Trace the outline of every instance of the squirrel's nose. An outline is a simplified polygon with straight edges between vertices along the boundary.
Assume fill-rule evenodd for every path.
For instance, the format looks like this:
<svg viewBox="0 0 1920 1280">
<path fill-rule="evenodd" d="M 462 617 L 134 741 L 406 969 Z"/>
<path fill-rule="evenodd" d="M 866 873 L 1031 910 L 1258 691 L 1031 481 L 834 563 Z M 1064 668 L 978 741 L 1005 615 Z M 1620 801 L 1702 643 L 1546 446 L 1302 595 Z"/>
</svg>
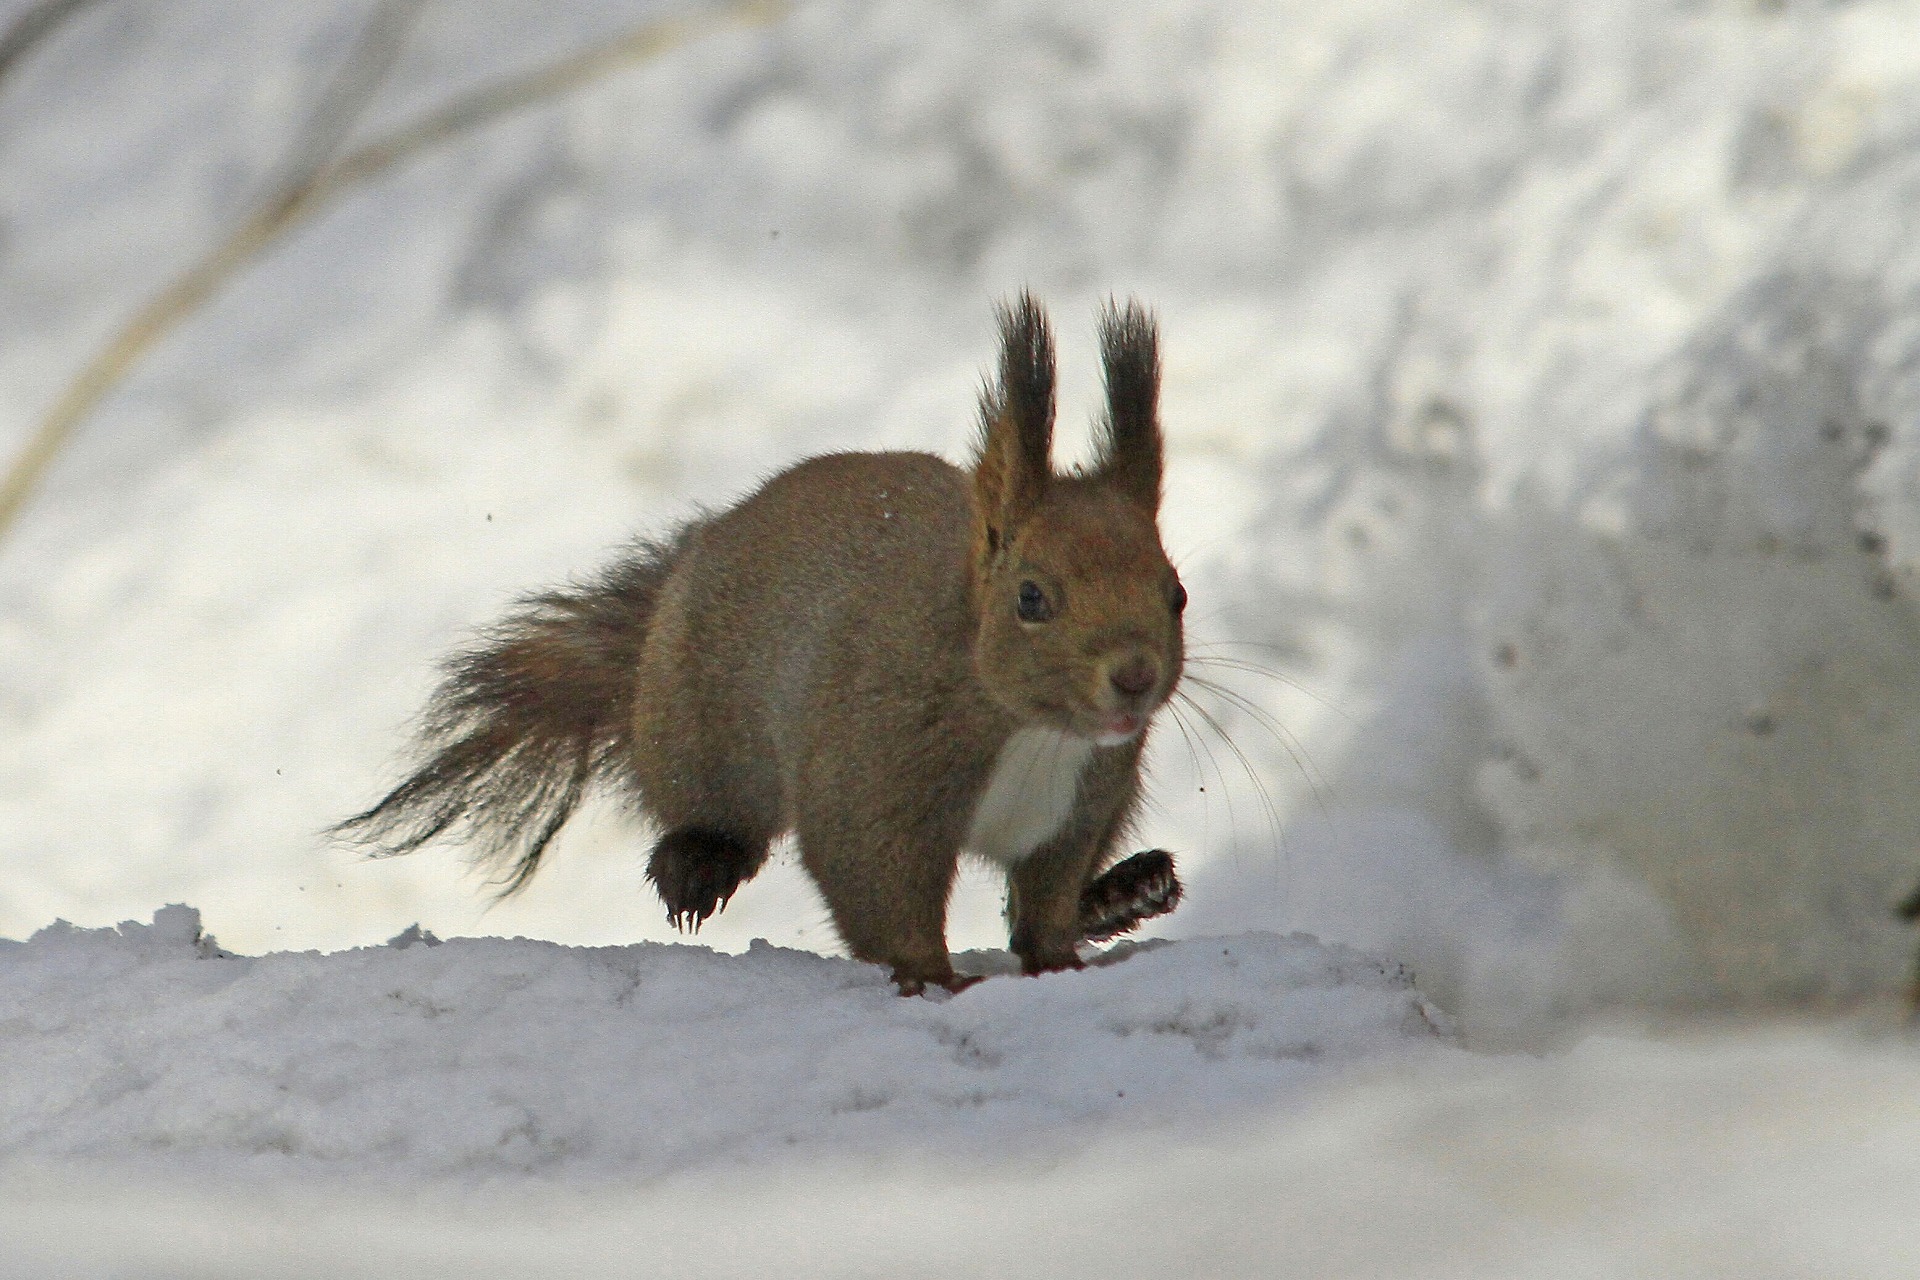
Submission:
<svg viewBox="0 0 1920 1280">
<path fill-rule="evenodd" d="M 1114 688 L 1127 697 L 1136 698 L 1150 691 L 1158 681 L 1158 670 L 1156 664 L 1148 657 L 1141 655 L 1133 658 L 1111 671 L 1109 678 Z"/>
</svg>

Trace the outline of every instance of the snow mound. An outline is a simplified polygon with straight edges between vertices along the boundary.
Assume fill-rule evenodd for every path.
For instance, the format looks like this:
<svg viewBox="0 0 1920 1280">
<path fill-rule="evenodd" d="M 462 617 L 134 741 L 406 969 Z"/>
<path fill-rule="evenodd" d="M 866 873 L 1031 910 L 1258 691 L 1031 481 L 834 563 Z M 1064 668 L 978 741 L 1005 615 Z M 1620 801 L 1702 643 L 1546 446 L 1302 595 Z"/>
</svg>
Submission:
<svg viewBox="0 0 1920 1280">
<path fill-rule="evenodd" d="M 1033 1156 L 1011 1145 L 987 1162 L 933 1145 L 880 1157 L 767 1159 L 641 1182 L 600 1184 L 520 1178 L 470 1188 L 442 1180 L 410 1185 L 264 1178 L 242 1186 L 128 1180 L 72 1169 L 0 1181 L 0 1272 L 10 1276 L 387 1277 L 839 1277 L 1065 1275 L 1363 1278 L 1682 1276 L 1734 1280 L 1780 1276 L 1912 1277 L 1920 1267 L 1920 1241 L 1910 1229 L 1919 1127 L 1920 1052 L 1883 1036 L 1776 1026 L 1665 1043 L 1602 1034 L 1561 1055 L 1484 1058 L 1466 1054 L 1326 1080 L 1286 1106 L 1145 1133 L 1117 1126 L 1074 1150 Z M 1117 971 L 1137 982 L 1150 959 L 1209 965 L 1196 944 L 1133 957 Z M 1313 947 L 1230 943 L 1237 956 L 1311 958 Z M 1045 992 L 1052 980 L 986 986 Z"/>
<path fill-rule="evenodd" d="M 116 1161 L 247 1177 L 291 1167 L 405 1181 L 442 1177 L 463 1186 L 528 1175 L 629 1180 L 765 1157 L 908 1149 L 924 1142 L 957 1154 L 1002 1155 L 1083 1131 L 1208 1118 L 1266 1105 L 1331 1064 L 1402 1054 L 1445 1041 L 1445 1025 L 1402 969 L 1304 936 L 1253 935 L 1117 949 L 1088 971 L 1033 980 L 992 979 L 949 1000 L 901 1000 L 878 968 L 760 943 L 741 956 L 669 943 L 583 949 L 524 939 L 438 939 L 413 929 L 384 946 L 345 952 L 231 956 L 200 931 L 198 912 L 177 905 L 156 913 L 153 922 L 91 931 L 60 923 L 0 950 L 0 1150 L 7 1162 Z"/>
</svg>

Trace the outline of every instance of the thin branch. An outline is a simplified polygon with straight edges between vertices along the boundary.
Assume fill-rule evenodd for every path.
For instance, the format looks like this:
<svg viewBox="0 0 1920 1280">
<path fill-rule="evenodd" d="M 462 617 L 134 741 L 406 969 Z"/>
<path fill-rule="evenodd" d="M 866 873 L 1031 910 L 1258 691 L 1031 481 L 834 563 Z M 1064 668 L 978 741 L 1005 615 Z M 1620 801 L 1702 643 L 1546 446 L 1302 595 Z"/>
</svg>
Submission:
<svg viewBox="0 0 1920 1280">
<path fill-rule="evenodd" d="M 266 191 L 283 193 L 311 180 L 335 155 L 355 127 L 395 64 L 428 0 L 379 0 L 367 17 L 359 35 L 297 135 L 271 181 L 263 184 Z"/>
<path fill-rule="evenodd" d="M 275 212 L 284 208 L 293 194 L 310 186 L 354 127 L 392 65 L 424 0 L 380 0 L 364 24 L 361 34 L 290 147 L 279 177 L 267 187 L 271 193 L 226 242 L 168 285 L 127 323 L 72 381 L 0 484 L 0 535 L 5 530 L 68 439 L 77 423 L 122 377 L 141 353 L 159 340 L 172 325 L 191 312 L 269 240 L 280 223 Z M 43 19 L 33 30 L 39 34 L 84 0 L 56 0 L 68 8 Z M 52 0 L 16 23 L 8 38 L 29 27 L 38 13 L 56 6 Z"/>
<path fill-rule="evenodd" d="M 42 0 L 17 17 L 0 36 L 0 83 L 4 82 L 8 74 L 21 59 L 69 19 L 97 0 Z"/>
<path fill-rule="evenodd" d="M 722 10 L 654 22 L 582 53 L 467 95 L 392 133 L 295 178 L 234 229 L 224 242 L 169 283 L 122 326 L 108 343 L 85 364 L 56 401 L 0 483 L 0 540 L 4 537 L 77 426 L 124 377 L 141 356 L 199 308 L 247 264 L 290 227 L 310 217 L 348 191 L 425 149 L 472 131 L 499 118 L 661 54 L 726 25 L 772 23 L 786 12 L 785 0 L 738 0 Z"/>
</svg>

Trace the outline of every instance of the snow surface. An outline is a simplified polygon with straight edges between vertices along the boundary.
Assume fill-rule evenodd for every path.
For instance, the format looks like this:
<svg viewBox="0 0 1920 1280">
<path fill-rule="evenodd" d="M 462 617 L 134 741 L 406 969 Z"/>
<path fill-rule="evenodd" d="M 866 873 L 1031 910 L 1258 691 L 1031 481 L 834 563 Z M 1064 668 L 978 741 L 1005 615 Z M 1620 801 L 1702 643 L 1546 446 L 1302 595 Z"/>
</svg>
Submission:
<svg viewBox="0 0 1920 1280">
<path fill-rule="evenodd" d="M 0 1269 L 29 1274 L 635 1273 L 646 1266 L 835 1273 L 1192 1270 L 1229 1274 L 1910 1274 L 1916 1053 L 1879 1012 L 1913 973 L 1914 938 L 1890 910 L 1920 877 L 1920 233 L 1920 2 L 1783 0 L 1176 0 L 1147 4 L 807 0 L 765 24 L 722 27 L 403 162 L 286 233 L 146 357 L 83 425 L 0 550 L 0 932 L 6 1008 Z M 837 951 L 805 876 L 783 857 L 683 949 L 640 879 L 644 838 L 610 805 L 580 816 L 528 893 L 492 908 L 454 849 L 368 864 L 316 834 L 379 794 L 441 654 L 524 590 L 561 579 L 812 452 L 881 446 L 963 453 L 994 300 L 1026 284 L 1050 303 L 1062 341 L 1065 452 L 1095 400 L 1091 316 L 1109 292 L 1153 302 L 1165 327 L 1169 542 L 1190 591 L 1195 709 L 1156 732 L 1146 845 L 1178 850 L 1189 894 L 1152 948 L 1091 974 L 989 983 L 946 1004 L 895 1003 Z M 285 174 L 374 3 L 93 0 L 0 73 L 0 450 L 12 451 L 114 327 L 217 243 Z M 381 137 L 460 93 L 699 4 L 663 0 L 433 0 L 422 5 L 347 146 Z M 1780 1010 L 1868 1012 L 1580 1039 L 1596 1010 Z M 620 1039 L 642 1014 L 605 1013 L 629 970 L 698 986 L 658 1044 Z M 745 1098 L 748 1118 L 682 1101 L 633 1065 L 676 1048 Z M 995 882 L 975 871 L 954 903 L 956 948 L 1003 944 Z M 1475 1047 L 1531 1045 L 1543 1058 L 1480 1059 L 1400 1020 L 1430 999 Z M 1116 1037 L 1176 1012 L 1189 990 L 1226 1030 Z M 525 1170 L 547 1133 L 591 1135 L 568 1169 Z M 942 1111 L 941 1079 L 1005 1082 L 990 1105 Z M 766 1071 L 813 1045 L 843 1067 L 774 1083 Z M 961 1066 L 940 1026 L 994 1045 L 997 1066 Z M 240 958 L 196 957 L 186 901 Z M 563 1040 L 482 1035 L 513 1012 Z M 445 946 L 377 948 L 417 921 Z M 1131 1073 L 1126 1109 L 1087 1081 Z M 801 1011 L 843 1020 L 823 1047 Z M 1317 1062 L 1254 1050 L 1314 1044 Z"/>
<path fill-rule="evenodd" d="M 1882 1032 L 1784 1026 L 1668 1042 L 1604 1033 L 1544 1059 L 1463 1053 L 1402 970 L 1301 936 L 1256 935 L 1125 948 L 1091 970 L 1032 980 L 998 976 L 949 1000 L 901 1000 L 876 968 L 762 944 L 736 956 L 688 946 L 569 947 L 524 939 L 437 940 L 414 929 L 381 948 L 236 957 L 201 933 L 198 913 L 179 905 L 111 930 L 55 926 L 0 952 L 0 1274 L 41 1276 L 838 1275 L 1158 1274 L 1240 1276 L 1906 1276 L 1920 1261 L 1910 1220 L 1920 1155 L 1920 1053 Z"/>
<path fill-rule="evenodd" d="M 1327 1066 L 1406 1050 L 1441 1037 L 1444 1023 L 1401 971 L 1346 949 L 1268 935 L 1152 947 L 1062 981 L 993 979 L 961 999 L 904 1000 L 877 967 L 759 944 L 738 956 L 680 944 L 581 949 L 523 939 L 436 940 L 413 930 L 387 946 L 334 954 L 223 955 L 189 908 L 174 905 L 146 924 L 94 931 L 57 925 L 2 951 L 0 1148 L 17 1160 L 159 1156 L 166 1171 L 248 1178 L 349 1171 L 403 1184 L 456 1177 L 486 1183 L 509 1175 L 636 1180 L 823 1147 L 840 1154 L 927 1144 L 973 1159 L 1075 1133 L 1207 1119 L 1274 1098 Z"/>
</svg>

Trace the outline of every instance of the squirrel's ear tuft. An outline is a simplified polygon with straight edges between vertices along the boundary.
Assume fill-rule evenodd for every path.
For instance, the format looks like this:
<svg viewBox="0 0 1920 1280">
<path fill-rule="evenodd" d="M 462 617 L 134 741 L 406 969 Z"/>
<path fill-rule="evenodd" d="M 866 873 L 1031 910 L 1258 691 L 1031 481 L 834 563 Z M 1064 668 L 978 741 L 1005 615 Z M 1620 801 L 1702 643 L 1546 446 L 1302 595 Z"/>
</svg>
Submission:
<svg viewBox="0 0 1920 1280">
<path fill-rule="evenodd" d="M 1109 301 L 1102 309 L 1099 328 L 1107 404 L 1092 475 L 1111 484 L 1150 513 L 1158 512 L 1161 499 L 1164 444 L 1156 410 L 1160 376 L 1157 323 L 1152 313 L 1131 298 L 1123 307 Z"/>
<path fill-rule="evenodd" d="M 1020 524 L 1044 499 L 1051 474 L 1050 454 L 1054 411 L 1055 366 L 1052 340 L 1045 313 L 1025 290 L 1012 304 L 999 307 L 1001 347 L 996 381 L 983 389 L 981 400 L 981 436 L 975 470 L 977 549 L 990 557 L 1006 539 L 1009 528 Z"/>
</svg>

